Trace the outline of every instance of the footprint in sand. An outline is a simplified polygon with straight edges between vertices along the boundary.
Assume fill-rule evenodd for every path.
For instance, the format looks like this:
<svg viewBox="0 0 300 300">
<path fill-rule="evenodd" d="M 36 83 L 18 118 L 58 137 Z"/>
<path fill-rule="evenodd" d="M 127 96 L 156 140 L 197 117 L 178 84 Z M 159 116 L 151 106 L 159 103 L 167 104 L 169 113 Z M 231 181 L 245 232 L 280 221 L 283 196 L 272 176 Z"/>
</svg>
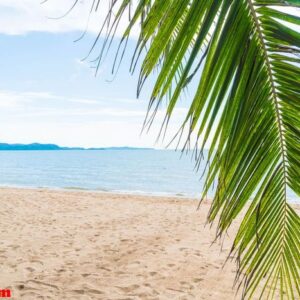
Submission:
<svg viewBox="0 0 300 300">
<path fill-rule="evenodd" d="M 85 292 L 85 290 L 81 289 L 77 290 L 72 290 L 73 293 L 74 291 L 74 293 L 83 295 Z"/>
<path fill-rule="evenodd" d="M 96 294 L 103 294 L 105 293 L 101 291 L 96 289 L 90 288 L 85 288 L 85 292 L 87 293 Z"/>
<path fill-rule="evenodd" d="M 27 286 L 29 285 L 27 284 L 32 284 L 38 286 L 39 290 L 40 289 L 40 285 L 45 286 L 56 289 L 57 290 L 59 290 L 59 287 L 57 285 L 51 284 L 44 282 L 36 280 L 29 280 L 25 282 L 24 285 Z M 32 288 L 32 286 L 29 287 Z"/>
<path fill-rule="evenodd" d="M 122 239 L 119 241 L 124 242 L 130 242 L 132 240 L 126 239 Z"/>
<path fill-rule="evenodd" d="M 25 269 L 29 272 L 31 273 L 35 271 L 35 269 L 31 267 L 26 267 Z"/>
<path fill-rule="evenodd" d="M 136 284 L 135 284 L 125 287 L 117 286 L 115 287 L 121 290 L 126 293 L 132 292 L 133 291 L 139 288 L 140 286 Z"/>
<path fill-rule="evenodd" d="M 205 279 L 199 278 L 194 278 L 193 281 L 194 283 L 198 283 L 204 280 Z"/>
<path fill-rule="evenodd" d="M 19 290 L 23 290 L 25 287 L 25 285 L 23 284 L 19 284 L 15 287 Z"/>
<path fill-rule="evenodd" d="M 45 264 L 41 261 L 37 259 L 33 259 L 29 262 L 34 263 L 36 263 L 42 265 L 43 265 Z"/>
<path fill-rule="evenodd" d="M 112 272 L 110 271 L 112 270 L 104 266 L 100 267 L 98 268 L 100 269 L 108 272 Z"/>
<path fill-rule="evenodd" d="M 36 294 L 38 293 L 32 292 L 25 292 L 27 293 L 22 293 L 21 296 L 23 300 L 27 300 L 28 298 L 28 300 L 35 299 L 44 299 L 42 298 L 37 298 L 41 295 Z"/>
</svg>

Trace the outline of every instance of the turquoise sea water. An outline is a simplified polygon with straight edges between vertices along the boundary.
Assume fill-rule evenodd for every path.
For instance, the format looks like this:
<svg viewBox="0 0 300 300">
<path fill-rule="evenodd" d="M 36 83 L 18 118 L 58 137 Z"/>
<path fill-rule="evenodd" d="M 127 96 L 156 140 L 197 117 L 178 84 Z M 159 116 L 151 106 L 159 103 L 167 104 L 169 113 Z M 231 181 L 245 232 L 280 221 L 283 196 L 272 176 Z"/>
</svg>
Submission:
<svg viewBox="0 0 300 300">
<path fill-rule="evenodd" d="M 200 196 L 205 178 L 200 179 L 205 165 L 204 161 L 197 174 L 194 170 L 194 163 L 190 157 L 174 151 L 146 150 L 107 150 L 103 151 L 0 151 L 0 186 L 36 187 L 82 189 L 103 191 L 156 194 L 161 195 Z M 291 201 L 299 200 L 291 192 L 290 197 Z"/>
<path fill-rule="evenodd" d="M 181 157 L 181 153 L 173 151 L 147 150 L 107 150 L 103 151 L 0 151 L 0 185 L 5 186 L 40 187 L 82 189 L 105 191 L 143 193 L 168 194 L 180 194 L 188 196 L 195 196 L 200 194 L 203 183 L 199 179 L 201 175 L 194 172 L 194 165 L 190 158 L 185 155 Z"/>
</svg>

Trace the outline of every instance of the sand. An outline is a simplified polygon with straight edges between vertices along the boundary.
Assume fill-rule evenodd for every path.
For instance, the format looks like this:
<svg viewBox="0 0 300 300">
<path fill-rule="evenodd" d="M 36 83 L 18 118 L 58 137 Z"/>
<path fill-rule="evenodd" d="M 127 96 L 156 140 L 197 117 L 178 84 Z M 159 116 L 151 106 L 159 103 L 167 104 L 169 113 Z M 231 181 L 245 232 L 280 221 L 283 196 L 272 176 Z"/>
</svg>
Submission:
<svg viewBox="0 0 300 300">
<path fill-rule="evenodd" d="M 188 199 L 153 197 L 74 191 L 57 191 L 42 189 L 19 189 L 1 188 L 0 193 L 0 231 L 0 289 L 9 288 L 12 292 L 12 299 L 168 299 L 239 299 L 232 287 L 236 268 L 234 261 L 230 261 L 223 267 L 232 242 L 232 233 L 224 241 L 211 244 L 215 236 L 215 229 L 205 226 L 209 203 L 205 202 L 197 212 L 197 200 Z M 237 227 L 236 222 L 233 226 L 233 232 Z"/>
</svg>

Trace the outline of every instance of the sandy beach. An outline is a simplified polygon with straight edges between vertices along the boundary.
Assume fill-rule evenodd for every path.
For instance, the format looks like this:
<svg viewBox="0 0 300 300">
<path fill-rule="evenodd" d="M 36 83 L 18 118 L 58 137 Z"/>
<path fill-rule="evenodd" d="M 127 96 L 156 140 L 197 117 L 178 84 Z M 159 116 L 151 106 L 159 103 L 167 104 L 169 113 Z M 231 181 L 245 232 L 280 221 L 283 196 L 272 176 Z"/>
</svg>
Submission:
<svg viewBox="0 0 300 300">
<path fill-rule="evenodd" d="M 173 198 L 153 197 L 74 191 L 54 191 L 43 189 L 21 189 L 1 188 L 0 193 L 1 206 L 0 289 L 10 288 L 14 299 L 179 299 L 239 299 L 232 287 L 235 274 L 235 263 L 230 261 L 223 267 L 226 258 L 232 242 L 232 232 L 223 242 L 219 241 L 213 244 L 215 229 L 205 225 L 209 205 L 206 201 L 197 212 L 197 200 Z M 233 230 L 238 226 L 234 225 Z"/>
</svg>

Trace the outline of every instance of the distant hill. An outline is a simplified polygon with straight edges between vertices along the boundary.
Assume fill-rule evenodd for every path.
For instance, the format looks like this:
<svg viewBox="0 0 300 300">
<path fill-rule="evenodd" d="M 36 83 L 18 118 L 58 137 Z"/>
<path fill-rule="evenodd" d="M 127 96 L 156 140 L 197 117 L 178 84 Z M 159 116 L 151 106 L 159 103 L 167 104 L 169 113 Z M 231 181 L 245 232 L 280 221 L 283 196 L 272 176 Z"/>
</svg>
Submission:
<svg viewBox="0 0 300 300">
<path fill-rule="evenodd" d="M 93 148 L 71 147 L 61 147 L 57 145 L 53 144 L 42 144 L 38 143 L 26 144 L 16 144 L 0 143 L 0 151 L 10 151 L 39 150 L 155 150 L 152 148 L 146 148 L 126 147 L 113 147 Z"/>
</svg>

